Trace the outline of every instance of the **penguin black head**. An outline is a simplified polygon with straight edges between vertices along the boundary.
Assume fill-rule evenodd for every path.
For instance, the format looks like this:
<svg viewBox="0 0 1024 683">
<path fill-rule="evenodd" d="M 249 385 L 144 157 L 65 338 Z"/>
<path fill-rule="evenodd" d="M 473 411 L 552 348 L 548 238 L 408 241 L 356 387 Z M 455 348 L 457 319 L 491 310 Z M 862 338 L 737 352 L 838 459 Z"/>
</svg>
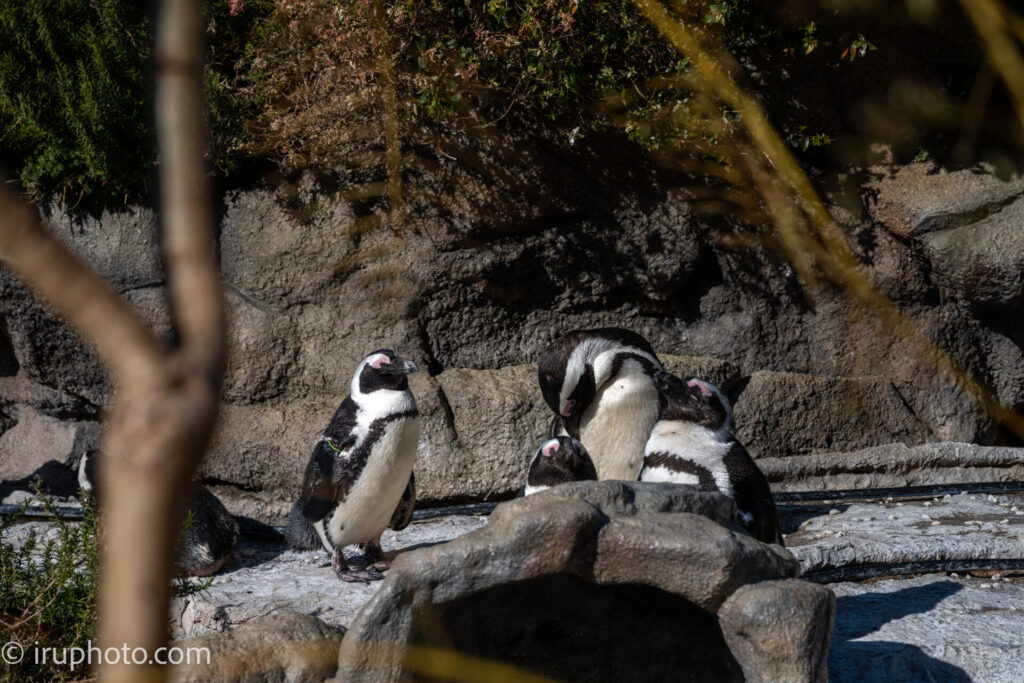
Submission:
<svg viewBox="0 0 1024 683">
<path fill-rule="evenodd" d="M 597 474 L 592 460 L 581 442 L 574 438 L 562 436 L 544 442 L 535 453 L 528 468 L 526 486 L 523 494 L 529 495 L 538 491 L 571 481 L 597 480 Z"/>
<path fill-rule="evenodd" d="M 716 386 L 698 378 L 694 378 L 684 381 L 667 372 L 662 371 L 655 374 L 655 383 L 659 392 L 661 404 L 660 420 L 696 423 L 716 433 L 731 434 L 732 428 L 732 409 L 727 399 Z"/>
<path fill-rule="evenodd" d="M 650 344 L 640 335 L 629 330 L 618 328 L 601 328 L 588 330 L 574 330 L 563 335 L 552 342 L 544 351 L 538 364 L 538 378 L 544 400 L 554 412 L 562 417 L 567 431 L 575 436 L 579 436 L 580 417 L 593 400 L 599 384 L 608 377 L 601 377 L 601 369 L 595 374 L 595 360 L 606 352 L 620 350 L 624 353 L 632 353 L 653 369 L 659 369 L 660 365 Z"/>
<path fill-rule="evenodd" d="M 418 371 L 418 367 L 410 360 L 399 357 L 393 350 L 383 349 L 373 352 L 363 359 L 354 375 L 351 389 L 354 396 L 367 394 L 380 390 L 387 390 L 408 391 L 408 385 L 407 376 Z"/>
</svg>

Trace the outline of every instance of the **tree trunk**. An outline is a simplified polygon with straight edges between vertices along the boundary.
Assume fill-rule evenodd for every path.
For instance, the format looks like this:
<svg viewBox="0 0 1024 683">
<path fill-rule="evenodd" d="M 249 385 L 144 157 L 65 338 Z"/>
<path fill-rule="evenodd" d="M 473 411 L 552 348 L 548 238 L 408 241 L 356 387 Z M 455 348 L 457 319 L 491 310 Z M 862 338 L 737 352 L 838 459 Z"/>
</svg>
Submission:
<svg viewBox="0 0 1024 683">
<path fill-rule="evenodd" d="M 149 662 L 167 642 L 169 604 L 175 545 L 185 512 L 189 485 L 208 445 L 216 417 L 224 360 L 224 313 L 213 236 L 213 216 L 208 174 L 203 160 L 207 149 L 203 100 L 203 19 L 200 0 L 163 0 L 157 18 L 157 128 L 160 153 L 161 221 L 172 308 L 182 344 L 167 350 L 107 284 L 46 231 L 36 209 L 24 205 L 0 183 L 0 251 L 11 267 L 92 343 L 112 375 L 113 393 L 103 436 L 109 464 L 103 469 L 105 495 L 102 509 L 103 555 L 99 609 L 100 647 L 118 649 L 120 662 L 105 661 L 100 676 L 109 680 L 164 680 L 168 669 Z"/>
</svg>

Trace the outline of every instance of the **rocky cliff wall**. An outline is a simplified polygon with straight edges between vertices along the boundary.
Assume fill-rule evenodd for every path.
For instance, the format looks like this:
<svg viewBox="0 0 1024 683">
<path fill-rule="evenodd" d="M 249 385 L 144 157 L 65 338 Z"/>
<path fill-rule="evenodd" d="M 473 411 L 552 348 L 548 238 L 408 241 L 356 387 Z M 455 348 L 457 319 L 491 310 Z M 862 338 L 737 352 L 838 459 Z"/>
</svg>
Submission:
<svg viewBox="0 0 1024 683">
<path fill-rule="evenodd" d="M 416 470 L 421 500 L 431 502 L 509 497 L 521 486 L 524 466 L 545 431 L 550 414 L 539 396 L 532 364 L 549 339 L 571 328 L 614 325 L 632 328 L 648 337 L 674 370 L 718 382 L 735 402 L 738 433 L 754 454 L 775 461 L 899 442 L 911 445 L 935 441 L 1021 445 L 953 384 L 871 315 L 829 288 L 804 297 L 790 269 L 769 250 L 734 238 L 737 227 L 726 218 L 701 216 L 672 189 L 682 183 L 619 144 L 595 141 L 590 149 L 569 157 L 541 148 L 466 148 L 418 158 L 407 174 L 407 218 L 401 235 L 381 226 L 366 177 L 230 190 L 222 196 L 219 244 L 230 319 L 230 357 L 220 427 L 202 474 L 236 510 L 272 519 L 299 490 L 304 465 L 318 433 L 347 391 L 354 364 L 369 350 L 388 345 L 415 359 L 424 370 L 411 383 L 425 418 Z M 831 207 L 877 285 L 928 335 L 1006 404 L 1024 410 L 1024 178 L 1000 179 L 984 168 L 949 172 L 921 165 L 871 168 L 844 179 Z M 5 270 L 0 277 L 0 479 L 22 478 L 50 459 L 73 466 L 84 449 L 94 444 L 109 386 L 92 353 Z M 46 209 L 53 230 L 100 271 L 173 343 L 153 210 L 139 206 L 86 217 L 55 204 Z"/>
</svg>

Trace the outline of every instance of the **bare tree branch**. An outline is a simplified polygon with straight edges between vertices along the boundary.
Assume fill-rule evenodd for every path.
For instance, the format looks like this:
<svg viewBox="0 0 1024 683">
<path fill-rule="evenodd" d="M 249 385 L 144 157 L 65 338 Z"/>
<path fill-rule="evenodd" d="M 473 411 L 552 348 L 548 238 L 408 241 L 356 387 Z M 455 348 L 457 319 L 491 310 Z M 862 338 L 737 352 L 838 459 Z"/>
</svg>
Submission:
<svg viewBox="0 0 1024 683">
<path fill-rule="evenodd" d="M 168 269 L 171 298 L 178 329 L 184 342 L 184 352 L 219 381 L 223 363 L 224 313 L 213 237 L 214 229 L 209 174 L 204 158 L 208 148 L 203 91 L 203 54 L 204 36 L 201 3 L 196 0 L 167 0 L 161 3 L 157 22 L 156 57 L 157 64 L 156 111 L 160 158 L 161 213 L 165 259 Z"/>
</svg>

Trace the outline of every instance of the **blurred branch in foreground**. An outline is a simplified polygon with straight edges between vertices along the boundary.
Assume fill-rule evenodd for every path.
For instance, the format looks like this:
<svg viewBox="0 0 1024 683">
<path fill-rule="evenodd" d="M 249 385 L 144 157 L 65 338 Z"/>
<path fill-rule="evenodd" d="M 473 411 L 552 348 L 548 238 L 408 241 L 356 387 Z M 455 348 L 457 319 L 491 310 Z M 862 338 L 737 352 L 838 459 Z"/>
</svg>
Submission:
<svg viewBox="0 0 1024 683">
<path fill-rule="evenodd" d="M 806 288 L 814 288 L 813 266 L 844 289 L 849 296 L 879 317 L 895 334 L 952 379 L 998 421 L 1024 439 L 1024 417 L 999 402 L 990 391 L 959 366 L 953 358 L 924 335 L 896 305 L 876 288 L 825 207 L 811 183 L 755 99 L 738 86 L 719 60 L 702 44 L 696 33 L 675 17 L 657 0 L 634 0 L 634 4 L 690 63 L 696 71 L 695 87 L 710 93 L 720 102 L 723 112 L 734 111 L 751 142 L 749 151 L 739 145 L 733 156 L 743 159 L 775 225 L 781 247 Z M 988 42 L 991 59 L 998 51 L 1000 62 L 995 64 L 1010 88 L 1012 82 L 1024 85 L 1024 62 L 1005 32 L 1005 23 L 997 23 L 992 16 L 1001 16 L 993 0 L 979 0 L 987 9 L 970 8 L 983 39 Z M 1024 114 L 1024 91 L 1023 87 L 1017 106 Z"/>
<path fill-rule="evenodd" d="M 164 349 L 153 334 L 105 282 L 44 229 L 37 208 L 25 206 L 5 188 L 0 189 L 0 250 L 12 268 L 92 343 L 113 375 L 114 392 L 105 427 L 104 445 L 110 464 L 102 473 L 105 488 L 118 494 L 104 498 L 102 517 L 104 545 L 99 612 L 100 639 L 104 647 L 143 649 L 151 655 L 167 643 L 166 623 L 177 533 L 185 512 L 186 489 L 205 452 L 217 412 L 224 353 L 224 315 L 214 246 L 212 204 L 204 158 L 207 148 L 202 91 L 202 10 L 198 0 L 171 0 L 161 3 L 158 21 L 157 80 L 157 122 L 160 141 L 163 239 L 173 307 L 182 342 L 176 349 Z M 103 667 L 100 675 L 109 680 L 164 680 L 168 672 L 163 667 L 122 663 Z"/>
<path fill-rule="evenodd" d="M 1024 23 L 1018 15 L 997 0 L 960 0 L 961 5 L 973 24 L 984 44 L 989 61 L 1005 84 L 1013 100 L 1022 131 L 1024 131 L 1024 59 L 1017 47 L 1013 34 L 1016 30 L 1018 40 L 1024 40 Z"/>
</svg>

